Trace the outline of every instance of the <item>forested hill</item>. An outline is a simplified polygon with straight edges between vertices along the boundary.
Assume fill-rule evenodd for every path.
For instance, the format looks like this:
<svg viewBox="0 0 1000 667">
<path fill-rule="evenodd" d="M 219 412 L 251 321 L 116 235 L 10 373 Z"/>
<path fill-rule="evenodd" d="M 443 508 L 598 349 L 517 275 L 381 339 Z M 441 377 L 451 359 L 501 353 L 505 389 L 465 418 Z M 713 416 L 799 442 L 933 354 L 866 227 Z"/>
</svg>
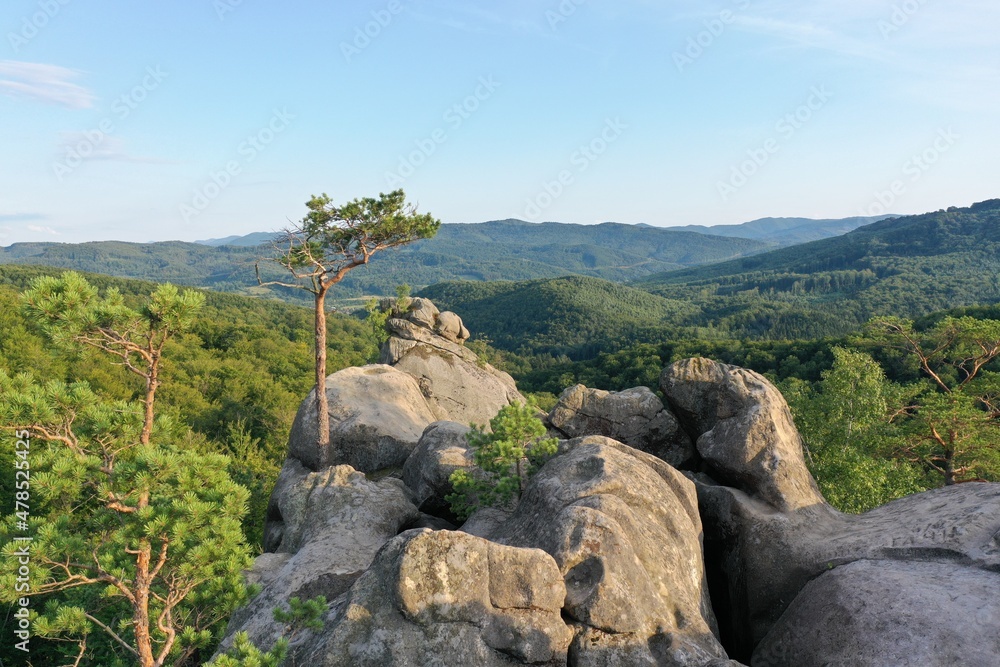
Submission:
<svg viewBox="0 0 1000 667">
<path fill-rule="evenodd" d="M 736 225 L 719 225 L 710 227 L 695 225 L 667 228 L 681 231 L 688 231 L 721 236 L 746 238 L 767 241 L 783 247 L 842 235 L 860 227 L 889 218 L 899 216 L 883 215 L 872 217 L 855 217 L 840 219 L 814 219 L 793 217 L 775 218 L 764 218 Z"/>
<path fill-rule="evenodd" d="M 501 348 L 533 353 L 567 354 L 574 359 L 590 357 L 597 348 L 678 338 L 718 338 L 797 339 L 844 335 L 856 331 L 874 315 L 913 317 L 953 307 L 1000 304 L 1000 199 L 970 207 L 882 221 L 842 236 L 723 263 L 664 274 L 633 283 L 630 289 L 596 280 L 485 284 L 457 283 L 432 287 L 424 293 L 463 316 Z M 657 302 L 637 296 L 637 287 L 663 299 Z"/>
<path fill-rule="evenodd" d="M 888 219 L 859 228 L 838 237 L 816 241 L 790 248 L 777 249 L 748 258 L 741 258 L 709 266 L 675 271 L 647 277 L 636 282 L 643 287 L 687 283 L 715 278 L 730 280 L 740 275 L 787 274 L 814 274 L 826 271 L 849 270 L 871 270 L 888 260 L 907 258 L 918 260 L 971 253 L 997 256 L 1000 245 L 1000 198 L 979 203 L 967 208 L 956 208 L 919 215 Z"/>
<path fill-rule="evenodd" d="M 521 282 L 505 281 L 483 283 L 457 282 L 438 284 L 421 291 L 420 295 L 429 298 L 444 309 L 453 310 L 461 315 L 474 336 L 484 337 L 501 349 L 526 353 L 540 352 L 577 358 L 591 357 L 599 352 L 620 347 L 641 338 L 651 330 L 672 322 L 688 321 L 700 314 L 698 308 L 685 303 L 668 299 L 623 285 L 588 277 L 572 276 L 562 278 Z"/>
<path fill-rule="evenodd" d="M 363 267 L 351 273 L 334 298 L 373 294 L 392 294 L 397 284 L 407 283 L 417 287 L 450 280 L 526 280 L 575 274 L 625 281 L 668 270 L 721 261 L 764 251 L 774 246 L 761 241 L 664 230 L 658 228 L 607 223 L 602 225 L 536 224 L 513 220 L 486 223 L 443 225 L 437 237 L 377 256 L 370 267 Z M 19 243 L 0 250 L 0 264 L 35 264 L 243 293 L 257 293 L 253 263 L 264 251 L 252 245 L 209 245 L 179 242 L 139 244 L 118 242 L 96 242 L 79 244 Z M 240 239 L 229 239 L 229 243 L 241 243 Z"/>
</svg>

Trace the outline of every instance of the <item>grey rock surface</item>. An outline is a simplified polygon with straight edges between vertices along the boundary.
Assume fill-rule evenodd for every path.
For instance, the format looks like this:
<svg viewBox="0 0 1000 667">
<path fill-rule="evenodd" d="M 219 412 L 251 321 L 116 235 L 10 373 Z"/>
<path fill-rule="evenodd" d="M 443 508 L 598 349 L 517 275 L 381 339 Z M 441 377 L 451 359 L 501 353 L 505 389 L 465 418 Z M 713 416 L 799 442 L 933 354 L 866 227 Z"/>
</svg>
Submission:
<svg viewBox="0 0 1000 667">
<path fill-rule="evenodd" d="M 286 608 L 289 597 L 309 599 L 321 595 L 332 600 L 345 593 L 370 565 L 377 552 L 405 526 L 419 517 L 419 513 L 410 500 L 409 493 L 400 480 L 388 478 L 375 483 L 349 466 L 336 466 L 320 472 L 311 472 L 295 459 L 289 459 L 283 468 L 269 513 L 270 534 L 277 553 L 266 553 L 257 558 L 248 576 L 249 582 L 262 585 L 262 591 L 245 607 L 235 612 L 231 618 L 223 651 L 236 631 L 245 630 L 256 645 L 269 648 L 282 634 L 285 628 L 273 619 L 273 608 Z"/>
<path fill-rule="evenodd" d="M 303 652 L 302 664 L 330 667 L 410 667 L 463 665 L 489 667 L 517 664 L 564 665 L 572 633 L 559 614 L 566 591 L 560 572 L 550 556 L 539 550 L 510 548 L 459 532 L 415 530 L 403 533 L 382 549 L 372 567 L 359 579 L 330 615 L 327 631 L 316 644 Z"/>
<path fill-rule="evenodd" d="M 329 376 L 326 383 L 330 424 L 330 446 L 324 453 L 316 447 L 317 437 L 315 395 L 312 391 L 301 405 L 293 423 L 289 439 L 288 455 L 296 459 L 312 470 L 319 470 L 330 465 L 347 464 L 362 472 L 373 472 L 389 467 L 402 465 L 418 441 L 424 429 L 438 418 L 424 396 L 416 379 L 404 372 L 384 365 L 370 365 L 341 370 Z"/>
<path fill-rule="evenodd" d="M 699 498 L 706 529 L 706 550 L 718 563 L 728 582 L 729 625 L 739 631 L 736 642 L 746 653 L 760 642 L 809 582 L 825 572 L 856 561 L 891 560 L 907 564 L 918 562 L 937 562 L 956 569 L 977 568 L 1000 578 L 1000 563 L 1000 484 L 968 484 L 938 489 L 903 498 L 860 515 L 844 515 L 824 504 L 793 512 L 782 512 L 740 491 L 702 481 L 699 485 Z M 959 633 L 958 620 L 942 619 L 942 625 Z M 867 601 L 876 611 L 882 603 L 874 592 Z"/>
<path fill-rule="evenodd" d="M 862 560 L 830 570 L 808 583 L 753 653 L 753 667 L 823 667 L 827 665 L 850 665 L 854 667 L 993 667 L 1000 663 L 1000 573 L 964 567 L 956 563 Z"/>
<path fill-rule="evenodd" d="M 791 511 L 826 503 L 805 464 L 801 437 L 795 427 L 787 403 L 775 387 L 758 373 L 704 359 L 689 359 L 671 364 L 661 373 L 660 385 L 668 403 L 684 428 L 694 437 L 697 451 L 715 480 L 745 491 L 782 511 Z"/>
<path fill-rule="evenodd" d="M 472 467 L 473 463 L 472 454 L 467 442 L 466 435 L 471 429 L 467 426 L 453 422 L 434 422 L 426 428 L 416 446 L 404 464 L 402 477 L 403 481 L 414 493 L 416 504 L 423 510 L 439 516 L 448 511 L 445 497 L 453 490 L 449 478 L 455 470 Z"/>
<path fill-rule="evenodd" d="M 470 337 L 470 333 L 458 315 L 449 311 L 444 311 L 438 317 L 437 322 L 434 328 L 435 333 L 450 341 L 460 344 L 462 344 Z"/>
<path fill-rule="evenodd" d="M 694 485 L 680 473 L 657 458 L 603 437 L 594 436 L 562 443 L 559 453 L 531 479 L 515 512 L 487 537 L 492 540 L 519 547 L 541 548 L 553 557 L 567 583 L 564 614 L 575 622 L 577 633 L 570 652 L 572 665 L 635 664 L 699 666 L 726 655 L 714 634 L 715 622 L 709 600 L 702 558 L 701 529 Z"/>
<path fill-rule="evenodd" d="M 605 436 L 654 455 L 676 467 L 689 463 L 694 455 L 693 443 L 671 412 L 665 409 L 659 398 L 648 388 L 642 387 L 613 392 L 589 388 L 579 384 L 565 390 L 548 416 L 549 423 L 566 437 L 573 438 L 591 435 Z"/>
<path fill-rule="evenodd" d="M 512 403 L 523 403 L 524 399 L 518 391 L 514 380 L 508 375 L 479 360 L 476 354 L 461 345 L 464 340 L 461 336 L 444 337 L 435 332 L 441 327 L 436 324 L 434 330 L 423 327 L 407 319 L 393 318 L 386 323 L 391 338 L 383 345 L 380 361 L 408 374 L 417 379 L 418 385 L 434 411 L 438 420 L 447 420 L 467 424 L 474 423 L 486 426 L 500 409 Z"/>
<path fill-rule="evenodd" d="M 405 315 L 406 319 L 423 328 L 432 329 L 436 326 L 440 312 L 436 306 L 428 299 L 422 298 L 414 298 L 411 302 L 410 307 Z"/>
</svg>

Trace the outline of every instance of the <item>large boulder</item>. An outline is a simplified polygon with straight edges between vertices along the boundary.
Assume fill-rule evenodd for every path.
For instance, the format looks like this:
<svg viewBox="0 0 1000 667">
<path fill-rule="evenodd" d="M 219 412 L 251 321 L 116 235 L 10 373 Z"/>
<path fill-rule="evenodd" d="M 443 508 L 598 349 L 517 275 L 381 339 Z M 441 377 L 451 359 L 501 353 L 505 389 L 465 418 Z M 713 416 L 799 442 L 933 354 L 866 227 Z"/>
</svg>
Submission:
<svg viewBox="0 0 1000 667">
<path fill-rule="evenodd" d="M 344 593 L 368 568 L 378 551 L 404 527 L 417 519 L 419 514 L 402 482 L 391 477 L 375 483 L 349 466 L 337 466 L 313 473 L 294 459 L 289 459 L 283 468 L 271 500 L 267 533 L 273 553 L 265 553 L 256 560 L 249 574 L 249 582 L 262 585 L 262 590 L 248 605 L 233 614 L 227 632 L 228 639 L 239 630 L 247 631 L 255 645 L 269 647 L 283 634 L 284 626 L 274 620 L 272 610 L 277 607 L 287 608 L 289 597 L 308 599 L 322 594 L 330 601 Z"/>
<path fill-rule="evenodd" d="M 753 372 L 701 359 L 690 359 L 666 368 L 660 380 L 664 396 L 695 441 L 705 472 L 696 476 L 699 505 L 705 529 L 705 550 L 722 636 L 732 656 L 747 661 L 757 647 L 753 665 L 902 664 L 876 657 L 894 654 L 902 637 L 921 634 L 922 614 L 901 611 L 918 599 L 919 575 L 904 582 L 898 575 L 887 575 L 900 596 L 886 596 L 883 588 L 863 586 L 872 576 L 861 567 L 839 570 L 852 563 L 874 562 L 871 572 L 905 571 L 911 564 L 932 562 L 953 573 L 957 581 L 997 580 L 1000 570 L 1000 484 L 970 484 L 936 490 L 903 498 L 859 516 L 844 515 L 825 503 L 805 465 L 800 439 L 782 396 L 765 378 Z M 863 620 L 852 626 L 859 634 L 852 645 L 861 653 L 855 658 L 847 648 L 836 648 L 841 636 L 829 623 L 833 609 L 843 602 L 841 609 L 865 607 L 871 620 L 883 613 L 900 626 L 888 634 L 875 627 L 865 630 Z M 932 643 L 914 664 L 951 664 L 951 645 Z M 969 637 L 963 626 L 977 607 L 970 603 L 967 615 L 937 615 L 943 631 Z M 927 591 L 927 601 L 935 600 L 940 592 Z M 994 632 L 1000 632 L 1000 620 L 993 620 Z M 785 656 L 785 645 L 799 647 Z M 812 643 L 817 647 L 810 653 L 805 647 Z"/>
<path fill-rule="evenodd" d="M 566 583 L 565 616 L 573 621 L 576 633 L 570 652 L 572 665 L 665 665 L 698 667 L 726 655 L 715 635 L 715 621 L 709 599 L 702 558 L 701 527 L 694 484 L 661 460 L 606 438 L 594 436 L 561 443 L 560 453 L 546 464 L 529 482 L 517 508 L 507 521 L 487 535 L 489 539 L 513 546 L 542 549 L 553 557 Z"/>
<path fill-rule="evenodd" d="M 992 667 L 1000 663 L 1000 574 L 941 562 L 861 560 L 826 572 L 807 584 L 753 653 L 753 667 L 822 667 L 833 664 L 860 667 L 952 667 Z"/>
<path fill-rule="evenodd" d="M 437 420 L 435 411 L 424 396 L 417 380 L 411 375 L 385 365 L 346 368 L 329 376 L 326 381 L 326 389 L 330 422 L 330 443 L 326 451 L 320 451 L 317 445 L 317 418 L 314 389 L 303 402 L 294 420 L 289 439 L 288 456 L 296 459 L 312 470 L 320 470 L 330 465 L 347 464 L 360 471 L 368 473 L 403 464 L 427 426 Z"/>
<path fill-rule="evenodd" d="M 559 615 L 566 593 L 562 577 L 552 558 L 542 551 L 501 546 L 461 532 L 414 530 L 399 535 L 381 551 L 372 566 L 334 607 L 322 638 L 302 653 L 299 663 L 327 667 L 403 667 L 465 665 L 481 667 L 508 666 L 512 664 L 565 665 L 572 632 Z"/>
<path fill-rule="evenodd" d="M 450 511 L 445 497 L 452 492 L 452 486 L 449 479 L 452 473 L 460 469 L 473 467 L 473 456 L 466 437 L 470 430 L 468 426 L 453 422 L 444 421 L 431 424 L 426 428 L 417 445 L 403 465 L 402 481 L 414 492 L 416 503 L 421 510 L 433 515 L 450 517 Z"/>
<path fill-rule="evenodd" d="M 605 436 L 654 455 L 676 467 L 682 467 L 694 457 L 694 444 L 671 412 L 665 409 L 659 398 L 645 386 L 618 392 L 611 392 L 589 388 L 579 384 L 565 390 L 548 416 L 550 425 L 569 438 L 597 435 Z"/>
<path fill-rule="evenodd" d="M 898 561 L 903 569 L 916 562 L 936 562 L 952 570 L 958 579 L 967 568 L 982 570 L 982 577 L 1000 579 L 1000 484 L 970 484 L 934 490 L 900 499 L 859 516 L 842 514 L 825 505 L 786 513 L 736 490 L 701 481 L 698 493 L 706 528 L 706 552 L 725 582 L 725 594 L 717 599 L 717 608 L 730 612 L 721 625 L 732 628 L 736 657 L 745 657 L 769 633 L 794 600 L 814 594 L 805 586 L 825 572 L 858 561 Z M 877 590 L 858 590 L 858 594 L 877 616 L 885 601 Z M 961 634 L 966 618 L 940 616 L 940 623 L 947 631 Z M 799 614 L 796 618 L 803 632 L 818 631 L 818 627 L 807 623 Z M 860 641 L 879 644 L 877 631 Z M 1000 634 L 1000 617 L 994 618 L 994 631 Z M 919 588 L 919 577 L 910 583 Z"/>
<path fill-rule="evenodd" d="M 801 437 L 794 425 L 790 410 L 780 392 L 760 374 L 749 370 L 697 358 L 677 362 L 664 369 L 660 381 L 661 389 L 674 413 L 695 440 L 697 452 L 715 480 L 746 491 L 784 512 L 826 503 L 805 464 Z"/>
<path fill-rule="evenodd" d="M 406 313 L 389 319 L 386 326 L 390 336 L 382 348 L 380 361 L 415 377 L 423 393 L 439 420 L 448 420 L 466 424 L 473 423 L 485 425 L 506 405 L 525 402 L 512 378 L 506 374 L 481 361 L 475 353 L 463 346 L 469 334 L 457 315 L 448 312 L 440 313 L 427 299 L 415 299 Z"/>
</svg>

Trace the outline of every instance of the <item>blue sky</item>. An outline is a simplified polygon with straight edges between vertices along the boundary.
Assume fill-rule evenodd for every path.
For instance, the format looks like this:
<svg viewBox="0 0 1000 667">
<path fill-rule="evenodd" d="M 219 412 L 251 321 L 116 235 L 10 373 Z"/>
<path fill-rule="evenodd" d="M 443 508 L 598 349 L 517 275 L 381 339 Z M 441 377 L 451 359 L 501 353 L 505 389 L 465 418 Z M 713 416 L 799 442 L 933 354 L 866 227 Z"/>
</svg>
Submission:
<svg viewBox="0 0 1000 667">
<path fill-rule="evenodd" d="M 310 194 L 324 192 L 341 201 L 404 187 L 410 200 L 448 223 L 510 218 L 586 223 L 612 221 L 658 225 L 731 224 L 767 216 L 846 217 L 870 212 L 917 213 L 1000 196 L 996 155 L 1000 152 L 1000 4 L 993 0 L 720 0 L 716 1 L 586 0 L 463 2 L 456 0 L 368 0 L 349 3 L 196 0 L 156 3 L 115 0 L 6 0 L 0 20 L 0 246 L 20 241 L 189 240 L 277 229 L 302 216 Z"/>
</svg>

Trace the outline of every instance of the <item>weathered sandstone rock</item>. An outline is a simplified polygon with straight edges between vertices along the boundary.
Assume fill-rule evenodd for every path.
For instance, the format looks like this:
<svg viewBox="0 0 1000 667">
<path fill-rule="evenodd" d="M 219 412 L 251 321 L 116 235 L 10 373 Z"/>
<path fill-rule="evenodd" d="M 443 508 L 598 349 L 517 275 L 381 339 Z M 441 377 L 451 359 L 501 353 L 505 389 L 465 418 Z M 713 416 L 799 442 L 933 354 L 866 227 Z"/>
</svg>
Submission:
<svg viewBox="0 0 1000 667">
<path fill-rule="evenodd" d="M 701 550 L 701 527 L 693 484 L 681 474 L 657 458 L 603 437 L 594 436 L 562 443 L 561 453 L 547 463 L 530 481 L 514 514 L 488 537 L 493 540 L 520 547 L 541 548 L 553 557 L 567 585 L 564 614 L 575 622 L 577 633 L 570 651 L 572 665 L 656 665 L 699 666 L 726 655 L 713 633 L 715 622 L 708 595 Z"/>
<path fill-rule="evenodd" d="M 454 471 L 463 468 L 468 468 L 473 465 L 472 454 L 467 442 L 466 435 L 471 429 L 467 426 L 453 422 L 435 422 L 426 428 L 417 445 L 404 464 L 402 480 L 414 492 L 416 504 L 424 511 L 440 516 L 449 514 L 448 504 L 444 497 L 453 491 L 449 478 Z"/>
<path fill-rule="evenodd" d="M 419 514 L 403 484 L 397 479 L 385 479 L 375 483 L 348 466 L 338 466 L 312 473 L 296 460 L 290 458 L 284 466 L 269 509 L 268 536 L 275 553 L 265 553 L 256 560 L 249 576 L 250 583 L 260 583 L 264 589 L 247 606 L 233 614 L 227 632 L 228 638 L 240 630 L 246 631 L 257 646 L 270 647 L 285 629 L 273 619 L 273 608 L 286 608 L 289 597 L 309 599 L 323 594 L 330 601 L 344 593 L 369 566 L 379 549 Z"/>
<path fill-rule="evenodd" d="M 687 464 L 694 455 L 693 443 L 671 412 L 665 409 L 659 398 L 645 386 L 618 392 L 610 392 L 588 388 L 579 384 L 565 390 L 548 417 L 549 423 L 568 438 L 596 435 L 605 436 L 654 455 L 677 467 Z"/>
<path fill-rule="evenodd" d="M 559 614 L 566 591 L 562 577 L 551 557 L 541 551 L 503 546 L 460 532 L 415 530 L 401 534 L 381 551 L 372 567 L 358 580 L 334 612 L 322 640 L 305 652 L 301 663 L 326 667 L 411 667 L 461 665 L 489 667 L 515 664 L 564 665 L 572 633 Z"/>
<path fill-rule="evenodd" d="M 418 382 L 408 374 L 384 365 L 372 365 L 359 368 L 348 368 L 328 376 L 326 383 L 330 424 L 330 445 L 326 452 L 317 449 L 317 426 L 315 400 L 313 391 L 303 402 L 295 418 L 289 439 L 288 455 L 298 460 L 311 470 L 320 470 L 330 465 L 346 464 L 367 473 L 402 464 L 415 446 L 425 428 L 436 419 L 435 414 L 422 393 Z"/>
</svg>

